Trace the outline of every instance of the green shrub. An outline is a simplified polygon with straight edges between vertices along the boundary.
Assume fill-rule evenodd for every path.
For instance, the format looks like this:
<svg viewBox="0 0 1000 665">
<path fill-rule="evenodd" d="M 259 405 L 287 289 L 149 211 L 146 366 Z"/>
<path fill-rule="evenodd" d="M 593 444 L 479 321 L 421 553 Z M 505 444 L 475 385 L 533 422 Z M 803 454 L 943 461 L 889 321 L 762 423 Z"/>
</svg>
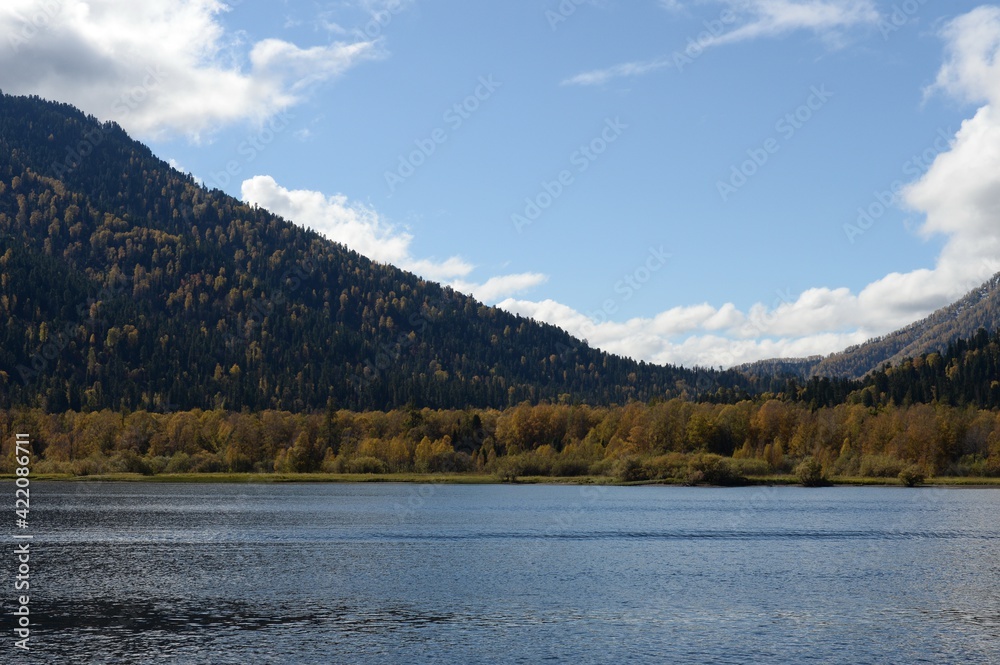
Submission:
<svg viewBox="0 0 1000 665">
<path fill-rule="evenodd" d="M 95 454 L 81 460 L 76 460 L 71 463 L 71 469 L 74 474 L 79 476 L 102 475 L 113 471 L 109 466 L 105 457 Z"/>
<path fill-rule="evenodd" d="M 686 478 L 688 471 L 688 457 L 681 453 L 673 452 L 650 459 L 645 462 L 646 472 L 649 478 L 660 480 L 682 480 Z"/>
<path fill-rule="evenodd" d="M 861 470 L 861 460 L 859 456 L 853 453 L 841 455 L 833 464 L 830 470 L 833 476 L 855 476 L 862 475 Z"/>
<path fill-rule="evenodd" d="M 613 471 L 614 477 L 623 482 L 633 482 L 646 480 L 650 479 L 641 460 L 635 457 L 625 457 L 616 461 L 613 467 Z"/>
<path fill-rule="evenodd" d="M 545 476 L 550 475 L 552 466 L 552 460 L 533 452 L 523 453 L 516 456 L 517 463 L 520 465 L 520 471 L 518 475 L 525 476 Z"/>
<path fill-rule="evenodd" d="M 920 468 L 915 465 L 911 465 L 899 473 L 898 477 L 901 483 L 908 487 L 914 487 L 924 483 L 925 479 L 925 475 Z"/>
<path fill-rule="evenodd" d="M 950 466 L 948 470 L 948 475 L 962 476 L 967 477 L 995 477 L 1000 476 L 1000 459 L 994 457 L 986 458 L 980 455 L 965 455 L 958 462 Z"/>
<path fill-rule="evenodd" d="M 73 474 L 73 468 L 70 462 L 58 460 L 45 459 L 36 461 L 31 468 L 31 474 Z"/>
<path fill-rule="evenodd" d="M 795 474 L 800 484 L 806 487 L 820 487 L 829 485 L 829 481 L 826 477 L 821 463 L 813 457 L 807 457 L 795 468 Z"/>
<path fill-rule="evenodd" d="M 493 466 L 493 473 L 501 482 L 510 483 L 516 482 L 519 475 L 522 475 L 522 466 L 516 456 L 505 456 L 497 459 Z"/>
<path fill-rule="evenodd" d="M 127 450 L 117 453 L 110 461 L 109 466 L 114 472 L 125 473 L 136 473 L 144 475 L 152 475 L 152 471 L 145 459 L 141 457 L 133 450 Z"/>
<path fill-rule="evenodd" d="M 164 468 L 164 472 L 169 474 L 186 473 L 190 471 L 192 464 L 190 455 L 184 452 L 178 452 L 171 457 Z"/>
<path fill-rule="evenodd" d="M 387 466 L 383 461 L 377 458 L 368 456 L 363 456 L 348 461 L 346 464 L 346 472 L 354 474 L 383 474 L 387 472 Z"/>
<path fill-rule="evenodd" d="M 878 455 L 880 456 L 865 456 L 862 460 L 860 470 L 861 475 L 865 477 L 890 478 L 897 477 L 905 466 L 904 462 L 891 457 Z"/>
<path fill-rule="evenodd" d="M 742 459 L 734 459 L 730 462 L 735 472 L 740 475 L 748 477 L 763 476 L 767 476 L 772 474 L 772 470 L 769 464 L 765 460 L 750 458 L 744 458 Z"/>
<path fill-rule="evenodd" d="M 737 486 L 746 484 L 747 479 L 738 472 L 734 464 L 734 460 L 713 454 L 704 453 L 692 455 L 689 460 L 686 481 L 690 486 L 703 483 L 722 486 Z"/>
<path fill-rule="evenodd" d="M 589 469 L 589 475 L 598 476 L 608 476 L 612 475 L 613 460 L 603 459 L 591 463 Z"/>
<path fill-rule="evenodd" d="M 563 477 L 575 477 L 588 475 L 590 467 L 589 463 L 583 460 L 563 459 L 559 459 L 552 464 L 550 472 L 552 476 Z"/>
<path fill-rule="evenodd" d="M 219 473 L 227 470 L 225 464 L 218 455 L 209 452 L 201 451 L 192 456 L 190 462 L 191 462 L 190 471 L 196 473 Z"/>
<path fill-rule="evenodd" d="M 320 466 L 320 470 L 324 473 L 342 473 L 342 464 L 340 458 L 333 454 L 331 450 L 328 450 Z"/>
<path fill-rule="evenodd" d="M 148 464 L 153 475 L 163 474 L 170 461 L 170 458 L 165 456 L 156 456 L 154 457 L 148 458 Z"/>
</svg>

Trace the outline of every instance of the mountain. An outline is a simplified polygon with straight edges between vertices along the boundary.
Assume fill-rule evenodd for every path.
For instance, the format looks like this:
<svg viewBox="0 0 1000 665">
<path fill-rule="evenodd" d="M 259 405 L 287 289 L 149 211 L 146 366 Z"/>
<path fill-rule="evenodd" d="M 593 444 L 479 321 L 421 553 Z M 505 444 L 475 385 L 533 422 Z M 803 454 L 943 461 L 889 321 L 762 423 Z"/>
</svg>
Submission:
<svg viewBox="0 0 1000 665">
<path fill-rule="evenodd" d="M 833 378 L 815 376 L 801 384 L 793 379 L 787 384 L 791 389 L 785 393 L 790 400 L 806 403 L 812 410 L 846 404 L 860 404 L 865 407 L 908 406 L 915 404 L 934 404 L 954 407 L 993 410 L 1000 408 L 1000 330 L 988 331 L 981 328 L 971 337 L 958 339 L 948 344 L 946 349 L 907 357 L 898 364 L 881 366 L 861 379 Z M 938 430 L 938 437 L 960 437 L 968 428 L 967 422 L 951 433 L 946 429 Z M 995 413 L 989 413 L 987 419 L 995 422 Z"/>
<path fill-rule="evenodd" d="M 949 346 L 959 340 L 973 338 L 980 329 L 991 331 L 1000 329 L 1000 272 L 982 285 L 970 292 L 960 300 L 935 312 L 929 316 L 902 329 L 849 348 L 842 352 L 823 357 L 766 360 L 742 366 L 738 370 L 758 379 L 770 376 L 803 378 L 807 379 L 813 376 L 849 378 L 860 378 L 888 363 L 893 366 L 899 365 L 904 359 L 946 350 Z"/>
<path fill-rule="evenodd" d="M 388 265 L 376 263 L 344 246 L 216 190 L 209 191 L 152 154 L 114 123 L 102 123 L 67 105 L 0 94 L 0 407 L 25 404 L 50 410 L 224 408 L 234 410 L 382 409 L 406 405 L 446 408 L 503 407 L 526 400 L 620 403 L 743 386 L 740 374 L 657 366 L 599 352 L 560 329 L 486 306 L 472 298 Z"/>
</svg>

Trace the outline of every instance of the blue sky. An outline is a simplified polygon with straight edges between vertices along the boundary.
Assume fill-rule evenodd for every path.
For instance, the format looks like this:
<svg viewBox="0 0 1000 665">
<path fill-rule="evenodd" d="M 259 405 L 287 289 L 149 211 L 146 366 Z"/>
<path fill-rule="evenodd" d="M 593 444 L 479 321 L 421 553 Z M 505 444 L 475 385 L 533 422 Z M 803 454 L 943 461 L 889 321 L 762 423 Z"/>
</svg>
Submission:
<svg viewBox="0 0 1000 665">
<path fill-rule="evenodd" d="M 365 253 L 471 292 L 491 304 L 562 326 L 602 348 L 655 362 L 726 365 L 767 357 L 829 353 L 910 322 L 952 301 L 999 269 L 994 104 L 1000 94 L 1000 8 L 975 2 L 922 0 L 542 0 L 486 3 L 451 0 L 207 1 L 129 3 L 122 0 L 13 0 L 0 10 L 1 89 L 71 102 L 100 117 L 117 120 L 160 155 L 212 185 L 315 228 Z"/>
</svg>

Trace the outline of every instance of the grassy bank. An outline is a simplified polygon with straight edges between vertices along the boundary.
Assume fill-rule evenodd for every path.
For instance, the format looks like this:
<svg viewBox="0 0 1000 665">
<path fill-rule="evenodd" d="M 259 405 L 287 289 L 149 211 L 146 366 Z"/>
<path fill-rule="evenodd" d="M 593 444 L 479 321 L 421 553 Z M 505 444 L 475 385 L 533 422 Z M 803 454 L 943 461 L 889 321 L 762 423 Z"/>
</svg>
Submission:
<svg viewBox="0 0 1000 665">
<path fill-rule="evenodd" d="M 89 482 L 115 481 L 124 482 L 189 483 L 399 483 L 434 484 L 501 484 L 496 475 L 471 473 L 422 473 L 348 474 L 320 473 L 189 473 L 146 475 L 130 473 L 116 473 L 101 475 L 74 476 L 67 474 L 38 474 L 30 476 L 34 480 Z M 609 476 L 579 476 L 563 477 L 541 476 L 524 476 L 517 479 L 515 484 L 596 485 L 645 486 L 661 485 L 683 486 L 682 481 L 642 481 L 624 482 Z M 924 487 L 1000 488 L 1000 477 L 938 477 L 926 480 Z M 902 486 L 895 478 L 833 477 L 830 482 L 835 486 Z M 800 484 L 796 476 L 789 474 L 748 478 L 745 485 L 754 486 L 774 485 L 791 486 Z M 0 479 L 12 480 L 16 477 L 11 474 L 1 474 Z"/>
</svg>

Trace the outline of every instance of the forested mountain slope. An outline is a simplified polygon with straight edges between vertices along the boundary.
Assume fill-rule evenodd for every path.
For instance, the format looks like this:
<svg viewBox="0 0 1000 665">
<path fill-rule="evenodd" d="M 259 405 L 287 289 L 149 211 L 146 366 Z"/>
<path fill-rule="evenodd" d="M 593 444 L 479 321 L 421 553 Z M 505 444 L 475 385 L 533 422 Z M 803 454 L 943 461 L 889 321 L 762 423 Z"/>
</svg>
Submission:
<svg viewBox="0 0 1000 665">
<path fill-rule="evenodd" d="M 885 365 L 861 379 L 833 378 L 815 376 L 801 385 L 793 380 L 786 385 L 786 394 L 794 400 L 808 403 L 811 408 L 832 407 L 846 403 L 861 404 L 866 407 L 907 406 L 914 404 L 937 404 L 955 407 L 971 407 L 994 410 L 1000 408 L 1000 329 L 990 333 L 983 328 L 967 339 L 962 338 L 950 343 L 944 350 L 920 354 L 894 365 Z"/>
<path fill-rule="evenodd" d="M 980 328 L 990 331 L 1000 328 L 1000 273 L 956 302 L 907 327 L 828 356 L 803 359 L 781 359 L 761 361 L 740 367 L 740 371 L 755 377 L 786 376 L 806 379 L 813 376 L 851 378 L 860 378 L 888 363 L 895 366 L 905 359 L 935 352 L 942 352 L 958 340 L 972 338 Z"/>
<path fill-rule="evenodd" d="M 216 190 L 209 191 L 165 163 L 111 122 L 103 124 L 67 105 L 0 94 L 0 404 L 38 406 L 50 411 L 108 408 L 161 410 L 198 408 L 315 410 L 328 408 L 383 409 L 407 404 L 445 408 L 502 407 L 523 401 L 568 400 L 603 404 L 652 399 L 742 386 L 742 376 L 639 363 L 592 349 L 558 328 L 515 316 L 386 264 L 376 263 L 338 244 Z"/>
<path fill-rule="evenodd" d="M 861 377 L 886 363 L 896 366 L 904 359 L 934 352 L 942 352 L 952 343 L 960 339 L 973 338 L 979 329 L 994 330 L 1000 327 L 1000 275 L 996 275 L 981 286 L 975 289 L 960 300 L 935 312 L 926 318 L 897 331 L 825 358 L 813 368 L 813 373 L 823 376 Z"/>
</svg>

